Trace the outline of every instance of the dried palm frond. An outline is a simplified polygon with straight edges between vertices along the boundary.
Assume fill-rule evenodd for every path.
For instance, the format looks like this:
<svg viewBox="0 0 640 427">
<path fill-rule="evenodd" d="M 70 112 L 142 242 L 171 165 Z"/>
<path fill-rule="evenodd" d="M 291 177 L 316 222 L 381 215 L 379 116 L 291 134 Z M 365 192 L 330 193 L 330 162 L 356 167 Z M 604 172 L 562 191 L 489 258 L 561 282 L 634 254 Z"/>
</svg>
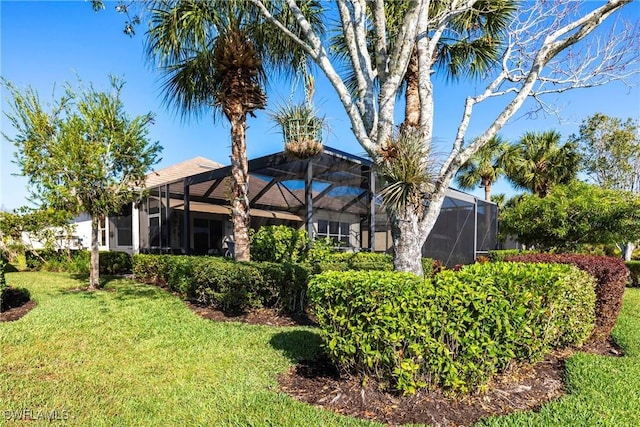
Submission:
<svg viewBox="0 0 640 427">
<path fill-rule="evenodd" d="M 285 142 L 285 153 L 289 156 L 295 158 L 301 159 L 305 159 L 317 156 L 319 154 L 323 152 L 323 146 L 321 142 L 315 140 L 305 139 L 301 140 L 294 140 Z"/>
</svg>

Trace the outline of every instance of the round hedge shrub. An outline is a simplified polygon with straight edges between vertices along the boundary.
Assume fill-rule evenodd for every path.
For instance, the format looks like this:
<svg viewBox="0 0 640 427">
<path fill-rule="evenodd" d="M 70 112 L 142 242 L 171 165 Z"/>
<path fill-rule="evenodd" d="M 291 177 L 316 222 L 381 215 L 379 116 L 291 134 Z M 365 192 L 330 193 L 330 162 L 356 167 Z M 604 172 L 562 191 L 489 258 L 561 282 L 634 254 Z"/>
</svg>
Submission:
<svg viewBox="0 0 640 427">
<path fill-rule="evenodd" d="M 423 280 L 408 273 L 372 271 L 326 272 L 313 277 L 309 285 L 309 296 L 321 330 L 325 352 L 343 373 L 371 376 L 405 394 L 414 393 L 419 387 L 440 386 L 455 392 L 466 392 L 482 386 L 495 373 L 503 369 L 513 361 L 531 361 L 539 359 L 551 348 L 582 344 L 593 330 L 595 295 L 595 279 L 572 266 L 502 263 L 484 263 L 465 267 L 458 271 L 444 271 L 431 280 Z"/>
</svg>

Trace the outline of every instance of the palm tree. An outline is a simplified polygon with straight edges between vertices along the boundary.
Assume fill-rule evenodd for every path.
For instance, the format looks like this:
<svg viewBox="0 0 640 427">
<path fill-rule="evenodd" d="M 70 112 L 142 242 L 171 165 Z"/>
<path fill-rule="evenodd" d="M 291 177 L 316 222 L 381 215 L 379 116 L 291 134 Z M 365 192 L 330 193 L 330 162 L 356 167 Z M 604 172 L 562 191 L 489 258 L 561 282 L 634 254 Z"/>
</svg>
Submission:
<svg viewBox="0 0 640 427">
<path fill-rule="evenodd" d="M 503 36 L 506 29 L 511 21 L 511 17 L 517 8 L 517 2 L 513 0 L 481 0 L 475 4 L 472 10 L 458 16 L 452 20 L 448 29 L 441 39 L 436 54 L 436 63 L 439 69 L 445 71 L 449 79 L 457 79 L 464 76 L 477 77 L 488 70 L 499 57 Z M 420 109 L 417 49 L 414 47 L 404 79 L 405 89 L 405 115 L 403 126 L 419 127 Z M 434 14 L 446 6 L 446 2 L 432 2 L 431 7 Z M 394 22 L 400 23 L 403 21 L 399 19 Z"/>
<path fill-rule="evenodd" d="M 248 162 L 246 152 L 246 118 L 256 110 L 266 108 L 266 96 L 263 89 L 266 82 L 265 68 L 277 70 L 273 75 L 290 75 L 307 64 L 305 56 L 294 42 L 262 21 L 262 17 L 250 3 L 236 0 L 158 0 L 149 2 L 150 21 L 147 36 L 147 55 L 158 67 L 164 78 L 165 103 L 174 107 L 185 117 L 197 116 L 209 111 L 214 111 L 214 118 L 221 112 L 231 124 L 232 215 L 235 245 L 234 258 L 239 261 L 248 261 L 250 257 L 249 227 L 250 223 L 248 191 Z M 322 22 L 319 16 L 322 10 L 317 0 L 306 0 L 303 5 L 303 10 L 317 31 L 323 32 Z M 296 21 L 283 10 L 278 16 L 295 32 L 299 32 Z"/>
<path fill-rule="evenodd" d="M 502 193 L 497 193 L 499 194 L 492 194 L 491 197 L 490 201 L 494 203 L 498 206 L 498 212 L 502 211 L 505 207 L 506 203 L 507 203 L 506 194 Z"/>
<path fill-rule="evenodd" d="M 570 142 L 560 145 L 561 135 L 555 131 L 547 131 L 545 132 L 528 132 L 523 135 L 518 143 L 505 152 L 504 161 L 507 178 L 518 188 L 525 189 L 540 197 L 546 197 L 554 185 L 566 184 L 576 178 L 581 158 L 574 143 Z"/>
<path fill-rule="evenodd" d="M 459 169 L 456 179 L 459 186 L 463 189 L 473 189 L 479 184 L 485 189 L 485 201 L 491 201 L 491 189 L 492 185 L 500 176 L 505 174 L 502 159 L 507 147 L 507 143 L 499 136 L 495 136 Z"/>
<path fill-rule="evenodd" d="M 504 33 L 510 22 L 510 18 L 517 8 L 515 0 L 481 0 L 468 12 L 457 16 L 451 23 L 445 34 L 441 37 L 436 54 L 436 64 L 439 69 L 446 72 L 448 77 L 454 79 L 464 76 L 476 77 L 487 71 L 498 57 Z M 420 111 L 417 49 L 415 45 L 404 77 L 405 115 L 403 127 L 419 128 Z M 395 37 L 409 6 L 409 2 L 399 2 L 391 1 L 384 4 L 387 18 L 387 26 L 390 50 L 396 41 Z M 344 35 L 341 31 L 332 40 L 333 51 L 345 62 L 347 72 L 346 83 L 356 98 L 355 88 L 357 87 L 355 74 L 351 73 L 349 64 L 350 58 Z M 447 2 L 434 2 L 430 3 L 430 14 L 437 15 L 443 7 L 447 7 Z M 372 30 L 370 37 L 369 51 L 373 59 L 372 64 L 377 64 L 374 41 L 375 35 Z M 374 3 L 366 3 L 370 6 Z"/>
</svg>

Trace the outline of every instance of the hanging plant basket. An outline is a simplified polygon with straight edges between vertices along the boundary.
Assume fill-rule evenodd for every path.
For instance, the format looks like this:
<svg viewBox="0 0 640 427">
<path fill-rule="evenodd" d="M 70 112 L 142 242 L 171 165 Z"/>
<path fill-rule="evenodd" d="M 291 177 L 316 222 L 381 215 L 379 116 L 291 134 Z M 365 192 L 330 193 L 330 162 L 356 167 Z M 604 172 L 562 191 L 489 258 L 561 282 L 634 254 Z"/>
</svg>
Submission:
<svg viewBox="0 0 640 427">
<path fill-rule="evenodd" d="M 317 116 L 316 111 L 310 106 L 306 104 L 299 105 L 288 105 L 280 108 L 278 112 L 273 115 L 274 120 L 280 125 L 284 139 L 284 148 L 287 155 L 294 158 L 305 159 L 313 157 L 321 154 L 323 150 L 322 139 L 322 133 L 325 122 L 324 118 Z"/>
</svg>

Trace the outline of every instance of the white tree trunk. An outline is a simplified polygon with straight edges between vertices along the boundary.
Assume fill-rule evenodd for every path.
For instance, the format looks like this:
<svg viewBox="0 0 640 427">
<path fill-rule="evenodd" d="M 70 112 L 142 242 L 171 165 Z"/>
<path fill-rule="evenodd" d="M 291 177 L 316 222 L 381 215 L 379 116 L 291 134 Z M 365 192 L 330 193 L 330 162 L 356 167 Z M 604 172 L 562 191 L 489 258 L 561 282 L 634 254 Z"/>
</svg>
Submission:
<svg viewBox="0 0 640 427">
<path fill-rule="evenodd" d="M 631 261 L 632 257 L 632 254 L 636 247 L 635 243 L 631 242 L 626 242 L 628 243 L 622 244 L 620 246 L 620 250 L 621 248 L 622 255 L 625 261 Z"/>
<path fill-rule="evenodd" d="M 422 257 L 422 247 L 424 243 L 419 225 L 419 217 L 411 208 L 406 211 L 408 212 L 392 214 L 390 215 L 391 231 L 394 249 L 394 266 L 395 270 L 400 271 L 411 272 L 419 276 L 424 276 L 421 259 Z"/>
</svg>

